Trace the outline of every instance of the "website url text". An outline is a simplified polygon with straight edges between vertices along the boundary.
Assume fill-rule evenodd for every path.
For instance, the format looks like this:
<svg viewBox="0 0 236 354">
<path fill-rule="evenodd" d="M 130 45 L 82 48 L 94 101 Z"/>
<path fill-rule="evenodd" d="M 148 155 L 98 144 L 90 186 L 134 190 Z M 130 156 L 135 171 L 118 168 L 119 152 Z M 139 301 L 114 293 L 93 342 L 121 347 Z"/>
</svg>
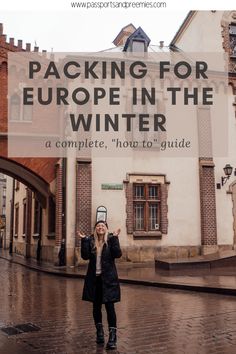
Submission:
<svg viewBox="0 0 236 354">
<path fill-rule="evenodd" d="M 141 1 L 142 2 L 126 1 L 123 2 L 119 1 L 91 1 L 93 2 L 87 1 L 78 1 L 74 2 L 71 2 L 71 6 L 72 8 L 93 9 L 134 9 L 142 8 L 140 9 L 148 8 L 146 9 L 157 8 L 164 8 L 168 7 L 166 2 L 161 2 Z"/>
</svg>

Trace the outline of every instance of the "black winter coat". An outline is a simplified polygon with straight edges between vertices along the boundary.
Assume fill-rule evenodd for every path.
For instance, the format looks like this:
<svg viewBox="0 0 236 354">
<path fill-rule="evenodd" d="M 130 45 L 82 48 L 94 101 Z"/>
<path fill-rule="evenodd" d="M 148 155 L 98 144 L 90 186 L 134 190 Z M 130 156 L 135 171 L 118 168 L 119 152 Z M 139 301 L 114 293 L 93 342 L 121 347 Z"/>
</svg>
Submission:
<svg viewBox="0 0 236 354">
<path fill-rule="evenodd" d="M 118 276 L 115 264 L 115 258 L 121 257 L 122 253 L 120 247 L 119 240 L 117 236 L 113 236 L 113 234 L 109 234 L 107 244 L 108 245 L 104 244 L 102 251 L 101 258 L 101 264 L 102 272 L 101 274 L 103 286 L 103 303 L 110 302 L 116 302 L 120 301 L 120 288 L 119 283 Z M 95 299 L 96 270 L 96 250 L 94 246 L 95 241 L 93 235 L 81 239 L 81 257 L 85 260 L 89 260 L 88 268 L 87 273 L 85 279 L 82 299 L 86 301 L 91 301 L 92 303 Z"/>
</svg>

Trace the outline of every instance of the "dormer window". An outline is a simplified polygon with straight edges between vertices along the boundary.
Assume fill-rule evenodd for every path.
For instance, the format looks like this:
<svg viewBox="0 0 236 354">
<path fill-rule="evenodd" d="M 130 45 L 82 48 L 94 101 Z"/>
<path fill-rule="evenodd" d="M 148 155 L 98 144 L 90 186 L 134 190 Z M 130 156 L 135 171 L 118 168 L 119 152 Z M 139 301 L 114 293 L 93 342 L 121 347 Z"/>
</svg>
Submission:
<svg viewBox="0 0 236 354">
<path fill-rule="evenodd" d="M 150 39 L 142 29 L 140 26 L 139 28 L 134 31 L 127 39 L 123 50 L 125 52 L 137 52 L 141 53 L 143 52 L 147 52 L 150 41 Z"/>
<path fill-rule="evenodd" d="M 133 40 L 132 45 L 132 52 L 143 52 L 147 51 L 144 49 L 146 49 L 145 47 L 145 43 L 146 42 L 142 41 Z"/>
</svg>

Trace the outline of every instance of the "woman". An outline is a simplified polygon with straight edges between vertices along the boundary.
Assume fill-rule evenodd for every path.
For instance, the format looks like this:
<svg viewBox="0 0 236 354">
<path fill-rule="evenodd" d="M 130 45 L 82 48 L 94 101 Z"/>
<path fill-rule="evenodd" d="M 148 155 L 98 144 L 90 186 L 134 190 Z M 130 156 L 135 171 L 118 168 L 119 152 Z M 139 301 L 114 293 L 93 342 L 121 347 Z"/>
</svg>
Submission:
<svg viewBox="0 0 236 354">
<path fill-rule="evenodd" d="M 109 329 L 109 337 L 106 348 L 109 349 L 116 349 L 116 337 L 117 321 L 114 303 L 120 301 L 120 287 L 115 262 L 115 258 L 121 257 L 122 253 L 120 248 L 118 236 L 120 232 L 120 228 L 113 234 L 108 232 L 108 227 L 106 221 L 97 221 L 94 227 L 94 235 L 86 236 L 78 231 L 78 234 L 81 238 L 81 257 L 85 260 L 89 260 L 88 270 L 85 279 L 82 300 L 93 302 L 93 316 L 97 332 L 97 337 L 96 341 L 99 345 L 104 343 L 104 334 L 102 320 L 102 304 L 105 304 Z"/>
</svg>

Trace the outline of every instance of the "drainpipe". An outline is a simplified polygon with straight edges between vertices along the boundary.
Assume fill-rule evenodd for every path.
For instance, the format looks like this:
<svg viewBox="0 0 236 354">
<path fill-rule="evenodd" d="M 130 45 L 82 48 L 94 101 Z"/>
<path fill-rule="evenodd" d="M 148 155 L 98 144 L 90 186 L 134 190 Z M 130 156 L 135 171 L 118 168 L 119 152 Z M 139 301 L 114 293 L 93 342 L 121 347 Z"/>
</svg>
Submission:
<svg viewBox="0 0 236 354">
<path fill-rule="evenodd" d="M 9 254 L 12 254 L 13 252 L 13 244 L 14 226 L 14 213 L 15 195 L 15 179 L 13 179 L 12 190 L 11 208 L 10 226 L 10 237 L 9 250 Z"/>
<path fill-rule="evenodd" d="M 39 205 L 39 237 L 37 245 L 36 258 L 39 263 L 41 260 L 42 243 L 42 207 L 40 203 Z"/>
<path fill-rule="evenodd" d="M 67 164 L 67 160 L 68 159 L 64 158 L 62 160 L 62 240 L 64 240 L 65 244 L 65 264 L 63 265 L 66 265 L 66 180 Z"/>
</svg>

